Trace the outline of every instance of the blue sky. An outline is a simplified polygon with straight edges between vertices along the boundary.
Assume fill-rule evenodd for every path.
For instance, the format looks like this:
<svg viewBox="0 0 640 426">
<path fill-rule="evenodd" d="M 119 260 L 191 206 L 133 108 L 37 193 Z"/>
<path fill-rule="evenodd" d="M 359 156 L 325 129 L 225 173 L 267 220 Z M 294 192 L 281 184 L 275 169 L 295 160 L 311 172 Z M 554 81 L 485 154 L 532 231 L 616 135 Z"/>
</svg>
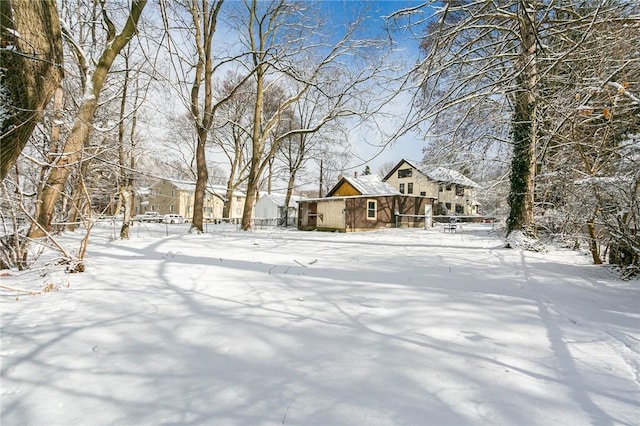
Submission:
<svg viewBox="0 0 640 426">
<path fill-rule="evenodd" d="M 393 144 L 385 147 L 377 146 L 379 137 L 374 129 L 359 128 L 352 131 L 351 135 L 354 154 L 354 158 L 351 164 L 354 169 L 360 171 L 368 164 L 375 173 L 382 164 L 392 161 L 397 163 L 403 158 L 415 163 L 421 162 L 424 143 L 417 134 L 408 134 Z M 425 1 L 409 0 L 367 1 L 339 0 L 326 0 L 320 2 L 334 18 L 334 25 L 339 26 L 346 25 L 366 11 L 366 32 L 368 37 L 383 36 L 385 32 L 385 17 L 396 11 L 423 4 Z M 406 33 L 394 33 L 394 41 L 405 50 L 406 59 L 411 62 L 418 59 L 418 42 L 413 35 Z M 392 109 L 399 111 L 407 105 L 399 101 Z"/>
</svg>

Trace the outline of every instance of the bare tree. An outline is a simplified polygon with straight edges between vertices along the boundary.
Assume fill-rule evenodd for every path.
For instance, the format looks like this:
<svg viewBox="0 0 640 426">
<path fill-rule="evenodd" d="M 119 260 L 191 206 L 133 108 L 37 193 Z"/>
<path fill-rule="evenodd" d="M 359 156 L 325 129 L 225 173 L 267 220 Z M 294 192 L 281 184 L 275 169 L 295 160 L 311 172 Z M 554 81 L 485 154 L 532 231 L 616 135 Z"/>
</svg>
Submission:
<svg viewBox="0 0 640 426">
<path fill-rule="evenodd" d="M 374 57 L 372 46 L 380 43 L 356 39 L 354 33 L 360 22 L 354 22 L 337 42 L 327 42 L 308 29 L 320 29 L 319 22 L 313 20 L 316 16 L 307 3 L 291 3 L 281 0 L 262 2 L 255 0 L 245 2 L 246 9 L 245 14 L 240 14 L 240 34 L 250 57 L 247 68 L 252 70 L 252 78 L 255 85 L 256 95 L 251 124 L 251 157 L 247 183 L 247 195 L 243 211 L 242 230 L 251 229 L 252 211 L 261 176 L 277 152 L 279 144 L 284 140 L 303 134 L 310 134 L 316 132 L 328 123 L 342 116 L 364 114 L 368 105 L 362 98 L 356 99 L 357 90 L 381 70 L 358 60 L 359 55 Z M 276 130 L 288 111 L 302 101 L 311 88 L 316 88 L 325 95 L 327 108 L 310 123 L 300 123 L 302 127 L 280 133 Z M 275 85 L 279 85 L 282 95 L 273 109 L 269 112 L 266 95 Z M 350 55 L 351 69 L 339 61 Z"/>
<path fill-rule="evenodd" d="M 62 40 L 56 1 L 52 0 L 33 1 L 29 0 L 2 0 L 0 4 L 0 62 L 3 66 L 0 70 L 0 98 L 2 105 L 0 109 L 0 137 L 2 141 L 0 160 L 0 179 L 4 179 L 26 144 L 41 116 L 43 110 L 62 80 L 63 70 Z"/>
<path fill-rule="evenodd" d="M 126 22 L 121 32 L 117 33 L 116 28 L 102 2 L 101 13 L 102 21 L 107 32 L 106 44 L 95 64 L 90 61 L 80 45 L 73 39 L 73 35 L 66 31 L 65 36 L 75 49 L 82 78 L 86 85 L 83 99 L 70 134 L 65 142 L 62 154 L 56 160 L 43 189 L 39 194 L 35 217 L 37 222 L 32 225 L 29 232 L 30 237 L 35 238 L 44 236 L 51 228 L 51 223 L 56 203 L 64 191 L 64 187 L 71 170 L 81 160 L 83 149 L 88 140 L 94 117 L 99 104 L 100 95 L 107 76 L 116 58 L 120 52 L 137 32 L 137 25 L 147 0 L 133 0 Z"/>
<path fill-rule="evenodd" d="M 555 71 L 573 50 L 595 37 L 594 29 L 604 25 L 616 15 L 627 20 L 634 15 L 628 2 L 616 1 L 574 3 L 505 0 L 498 1 L 448 1 L 441 5 L 429 2 L 435 12 L 428 19 L 427 31 L 421 46 L 425 55 L 412 77 L 419 80 L 422 90 L 415 103 L 418 113 L 411 124 L 417 126 L 426 124 L 436 134 L 446 126 L 455 130 L 450 135 L 465 135 L 465 130 L 485 132 L 487 140 L 508 141 L 512 147 L 511 182 L 509 201 L 508 234 L 521 233 L 532 238 L 536 235 L 534 185 L 538 152 L 547 131 L 545 123 L 553 112 L 549 108 L 558 87 L 551 89 L 560 76 Z M 423 9 L 417 8 L 398 12 L 397 18 Z M 602 53 L 591 51 L 592 56 L 602 57 Z M 484 117 L 483 123 L 478 119 Z"/>
<path fill-rule="evenodd" d="M 197 136 L 196 153 L 197 179 L 194 200 L 194 214 L 192 221 L 191 228 L 200 233 L 203 232 L 203 211 L 205 192 L 208 179 L 208 174 L 206 158 L 206 148 L 207 138 L 213 124 L 214 112 L 215 107 L 213 89 L 214 89 L 213 78 L 215 63 L 214 53 L 212 49 L 214 35 L 216 30 L 218 15 L 223 4 L 223 0 L 217 0 L 209 2 L 199 2 L 194 0 L 180 5 L 191 16 L 187 28 L 193 28 L 192 39 L 193 46 L 195 50 L 195 61 L 192 65 L 193 71 L 188 106 Z M 166 31 L 170 32 L 170 19 L 167 14 L 167 7 L 165 4 L 162 9 Z M 173 53 L 181 48 L 174 46 L 174 41 L 170 39 L 170 48 Z"/>
<path fill-rule="evenodd" d="M 250 115 L 255 96 L 255 92 L 250 81 L 240 82 L 245 78 L 235 73 L 227 73 L 226 77 L 219 84 L 219 92 L 223 97 L 234 92 L 227 102 L 218 109 L 217 120 L 218 124 L 212 133 L 216 145 L 226 159 L 229 167 L 229 171 L 226 181 L 225 201 L 222 214 L 224 218 L 230 218 L 234 192 L 246 181 L 250 155 L 249 151 L 250 143 Z"/>
<path fill-rule="evenodd" d="M 582 239 L 587 241 L 594 263 L 599 264 L 605 260 L 606 252 L 615 252 L 619 241 L 625 241 L 623 250 L 628 250 L 627 259 L 637 258 L 638 254 L 633 255 L 634 239 L 634 200 L 628 196 L 634 193 L 635 175 L 628 171 L 636 135 L 640 133 L 640 81 L 629 77 L 640 74 L 640 6 L 636 4 L 618 4 L 613 2 L 602 6 L 597 15 L 591 14 L 589 24 L 582 28 L 573 21 L 564 19 L 557 22 L 556 31 L 564 33 L 564 37 L 546 40 L 548 50 L 563 52 L 562 61 L 556 61 L 547 73 L 554 78 L 543 80 L 541 94 L 545 101 L 543 105 L 539 164 L 542 173 L 538 181 L 537 201 L 547 229 L 556 237 L 574 240 L 577 247 Z M 565 8 L 561 16 L 580 16 L 586 14 L 578 5 Z M 621 212 L 619 219 L 613 220 L 612 212 Z"/>
<path fill-rule="evenodd" d="M 195 127 L 197 136 L 196 153 L 197 178 L 194 202 L 194 215 L 191 228 L 203 233 L 203 204 L 208 176 L 206 157 L 206 146 L 208 134 L 212 129 L 217 109 L 228 101 L 252 74 L 252 70 L 236 81 L 236 86 L 217 98 L 214 93 L 214 76 L 219 70 L 224 70 L 227 64 L 246 54 L 241 53 L 236 57 L 227 55 L 220 58 L 215 56 L 212 43 L 218 17 L 224 0 L 218 0 L 210 3 L 193 1 L 181 5 L 182 9 L 186 9 L 191 18 L 188 25 L 170 25 L 170 20 L 167 15 L 167 5 L 163 6 L 163 16 L 167 32 L 174 31 L 181 31 L 183 35 L 179 46 L 170 40 L 174 68 L 176 76 L 181 79 L 179 86 L 190 86 L 188 96 L 184 96 Z M 184 52 L 185 40 L 189 40 L 194 44 L 189 47 L 195 49 L 192 53 Z M 179 93 L 186 93 L 179 87 Z"/>
</svg>

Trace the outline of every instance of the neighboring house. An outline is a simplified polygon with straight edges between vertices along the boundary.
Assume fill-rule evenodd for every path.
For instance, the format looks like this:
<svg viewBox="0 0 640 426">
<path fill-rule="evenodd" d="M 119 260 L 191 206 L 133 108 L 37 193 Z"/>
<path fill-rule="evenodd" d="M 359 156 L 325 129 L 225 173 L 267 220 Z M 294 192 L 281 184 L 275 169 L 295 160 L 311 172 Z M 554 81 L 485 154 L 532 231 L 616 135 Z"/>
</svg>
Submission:
<svg viewBox="0 0 640 426">
<path fill-rule="evenodd" d="M 289 202 L 288 208 L 285 209 L 286 194 L 274 193 L 261 193 L 260 197 L 254 207 L 254 219 L 257 221 L 267 222 L 265 224 L 290 226 L 294 226 L 297 222 L 297 201 L 301 200 L 301 197 L 292 195 Z M 287 218 L 287 224 L 284 223 L 285 217 Z"/>
<path fill-rule="evenodd" d="M 244 206 L 246 198 L 246 194 L 244 190 L 240 189 L 234 189 L 232 198 L 230 201 L 231 205 L 229 211 L 230 219 L 239 220 L 242 218 Z M 208 187 L 210 190 L 219 195 L 222 200 L 226 200 L 226 192 L 227 188 L 223 185 L 213 185 Z M 222 218 L 222 211 L 220 211 L 220 215 L 215 218 L 217 219 Z"/>
<path fill-rule="evenodd" d="M 382 179 L 403 194 L 425 196 L 435 199 L 437 214 L 462 215 L 478 215 L 479 204 L 474 200 L 475 190 L 480 186 L 470 179 L 455 171 L 440 167 L 425 171 L 419 169 L 403 159 Z"/>
<path fill-rule="evenodd" d="M 139 214 L 150 211 L 154 211 L 164 215 L 172 213 L 181 215 L 190 222 L 193 218 L 195 194 L 195 182 L 182 182 L 163 179 L 146 188 L 139 189 L 136 194 L 134 213 Z M 225 188 L 221 186 L 208 186 L 205 192 L 203 211 L 203 220 L 208 221 L 213 221 L 221 219 L 225 200 Z M 236 191 L 232 200 L 231 219 L 241 217 L 245 196 L 243 192 Z M 240 216 L 235 215 L 239 210 Z"/>
<path fill-rule="evenodd" d="M 343 177 L 329 192 L 325 198 L 308 199 L 299 201 L 298 229 L 305 230 L 325 230 L 345 232 L 361 231 L 400 226 L 421 227 L 425 226 L 425 215 L 431 216 L 432 198 L 412 195 L 404 195 L 387 183 L 381 182 L 377 176 L 369 175 L 358 178 Z"/>
</svg>

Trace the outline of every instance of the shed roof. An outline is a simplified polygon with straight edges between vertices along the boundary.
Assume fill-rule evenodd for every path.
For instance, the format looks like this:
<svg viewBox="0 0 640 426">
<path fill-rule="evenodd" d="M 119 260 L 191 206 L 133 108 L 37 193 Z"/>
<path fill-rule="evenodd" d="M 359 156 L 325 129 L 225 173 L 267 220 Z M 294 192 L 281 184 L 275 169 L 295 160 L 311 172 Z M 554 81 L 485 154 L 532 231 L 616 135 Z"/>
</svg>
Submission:
<svg viewBox="0 0 640 426">
<path fill-rule="evenodd" d="M 401 193 L 388 183 L 380 180 L 379 176 L 375 175 L 366 175 L 357 178 L 353 177 L 343 177 L 342 179 L 346 181 L 356 189 L 362 195 L 401 195 Z M 338 187 L 341 182 L 339 182 L 334 188 Z"/>
</svg>

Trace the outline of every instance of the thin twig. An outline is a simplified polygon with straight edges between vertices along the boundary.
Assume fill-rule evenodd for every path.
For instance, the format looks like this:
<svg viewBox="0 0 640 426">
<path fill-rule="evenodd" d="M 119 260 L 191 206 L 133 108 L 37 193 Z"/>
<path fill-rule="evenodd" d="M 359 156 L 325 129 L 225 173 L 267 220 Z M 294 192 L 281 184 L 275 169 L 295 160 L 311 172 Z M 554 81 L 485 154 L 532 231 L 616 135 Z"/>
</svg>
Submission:
<svg viewBox="0 0 640 426">
<path fill-rule="evenodd" d="M 42 294 L 41 293 L 41 291 L 37 291 L 29 290 L 13 287 L 2 285 L 0 285 L 0 288 L 8 290 L 13 291 L 20 293 L 26 293 L 30 295 Z"/>
</svg>

